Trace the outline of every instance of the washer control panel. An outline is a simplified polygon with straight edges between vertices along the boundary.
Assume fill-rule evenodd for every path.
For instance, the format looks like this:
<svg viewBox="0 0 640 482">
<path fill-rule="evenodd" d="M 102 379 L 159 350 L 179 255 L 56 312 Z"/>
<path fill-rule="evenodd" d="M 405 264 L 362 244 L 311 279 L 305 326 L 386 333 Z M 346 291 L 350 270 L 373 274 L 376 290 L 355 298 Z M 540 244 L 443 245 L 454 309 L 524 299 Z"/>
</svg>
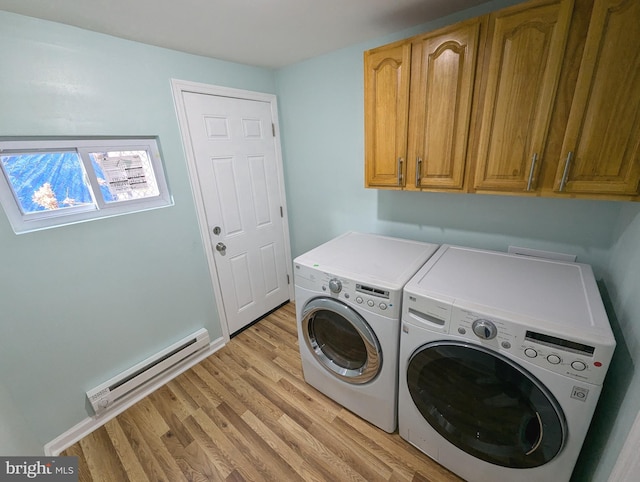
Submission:
<svg viewBox="0 0 640 482">
<path fill-rule="evenodd" d="M 603 383 L 613 352 L 613 347 L 582 343 L 578 337 L 574 339 L 547 332 L 541 328 L 537 328 L 510 320 L 506 320 L 486 313 L 466 309 L 455 305 L 453 300 L 439 300 L 412 295 L 405 291 L 402 320 L 434 332 L 442 333 L 443 339 L 449 338 L 462 339 L 493 349 L 498 352 L 510 354 L 512 358 L 517 358 L 549 370 L 577 380 L 598 384 Z"/>
<path fill-rule="evenodd" d="M 534 331 L 514 322 L 506 321 L 495 317 L 491 317 L 484 313 L 479 313 L 454 307 L 451 319 L 450 332 L 492 348 L 500 352 L 506 352 L 516 357 L 551 371 L 582 381 L 593 383 L 602 383 L 610 358 L 599 359 L 596 355 L 596 347 L 573 340 L 551 335 L 540 331 Z"/>
</svg>

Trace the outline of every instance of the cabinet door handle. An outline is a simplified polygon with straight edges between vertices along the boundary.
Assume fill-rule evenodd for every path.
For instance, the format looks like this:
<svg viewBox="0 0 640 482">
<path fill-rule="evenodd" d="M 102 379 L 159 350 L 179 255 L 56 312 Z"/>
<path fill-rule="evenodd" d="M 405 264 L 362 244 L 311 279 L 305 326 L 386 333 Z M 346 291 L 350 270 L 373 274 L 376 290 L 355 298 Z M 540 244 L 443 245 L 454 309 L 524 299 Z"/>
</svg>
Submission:
<svg viewBox="0 0 640 482">
<path fill-rule="evenodd" d="M 565 163 L 565 165 L 564 170 L 559 189 L 559 191 L 563 191 L 566 185 L 568 177 L 570 164 L 573 156 L 573 152 L 571 151 L 570 151 L 567 156 Z"/>
<path fill-rule="evenodd" d="M 526 191 L 530 191 L 532 186 L 534 172 L 536 163 L 538 158 L 537 153 L 534 153 L 532 159 L 529 175 L 528 180 Z"/>
<path fill-rule="evenodd" d="M 418 157 L 417 160 L 416 172 L 415 183 L 416 188 L 420 188 L 421 186 L 421 180 L 422 162 L 422 158 Z"/>
<path fill-rule="evenodd" d="M 402 157 L 398 157 L 397 165 L 398 169 L 398 186 L 403 186 L 403 176 L 402 169 L 403 161 Z"/>
</svg>

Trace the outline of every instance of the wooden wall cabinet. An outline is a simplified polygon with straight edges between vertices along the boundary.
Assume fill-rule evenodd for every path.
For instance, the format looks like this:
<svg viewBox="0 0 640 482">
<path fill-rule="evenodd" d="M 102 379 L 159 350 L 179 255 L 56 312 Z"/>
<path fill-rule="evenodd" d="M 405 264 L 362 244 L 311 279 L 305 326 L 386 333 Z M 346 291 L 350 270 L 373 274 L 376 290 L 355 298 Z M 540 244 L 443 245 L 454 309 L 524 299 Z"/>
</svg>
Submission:
<svg viewBox="0 0 640 482">
<path fill-rule="evenodd" d="M 476 19 L 387 46 L 365 52 L 365 129 L 366 187 L 387 187 L 413 190 L 425 188 L 444 189 L 461 189 L 463 186 L 481 19 Z"/>
<path fill-rule="evenodd" d="M 475 190 L 492 190 L 518 192 L 535 190 L 539 167 L 543 154 L 562 65 L 573 5 L 573 0 L 562 0 L 551 2 L 519 5 L 490 15 L 488 57 L 485 69 L 484 92 L 474 184 Z"/>
<path fill-rule="evenodd" d="M 640 200 L 640 18 L 640 0 L 534 0 L 481 17 L 365 52 L 365 186 L 370 187 L 421 190 L 632 200 Z"/>
<path fill-rule="evenodd" d="M 575 90 L 554 183 L 554 190 L 571 194 L 594 194 L 637 195 L 640 181 L 640 47 L 640 0 L 596 0 L 594 4 Z"/>
<path fill-rule="evenodd" d="M 365 75 L 364 79 L 365 95 L 365 129 L 366 187 L 391 188 L 401 189 L 404 185 L 406 168 L 405 163 L 407 150 L 410 67 L 410 43 L 399 42 L 368 51 L 364 55 Z"/>
<path fill-rule="evenodd" d="M 412 65 L 410 99 L 408 170 L 407 189 L 450 189 L 459 190 L 463 188 L 465 177 L 474 85 L 482 19 L 474 19 L 439 31 L 414 38 L 412 42 Z"/>
</svg>

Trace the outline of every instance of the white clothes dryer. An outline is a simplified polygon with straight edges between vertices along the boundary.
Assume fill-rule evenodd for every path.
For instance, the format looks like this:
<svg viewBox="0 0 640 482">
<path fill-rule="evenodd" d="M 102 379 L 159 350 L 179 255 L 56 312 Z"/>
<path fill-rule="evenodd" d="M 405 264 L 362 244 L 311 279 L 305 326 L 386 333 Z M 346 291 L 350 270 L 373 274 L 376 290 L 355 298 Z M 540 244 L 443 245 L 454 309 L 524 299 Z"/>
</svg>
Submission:
<svg viewBox="0 0 640 482">
<path fill-rule="evenodd" d="M 590 265 L 579 264 L 443 245 L 406 285 L 404 291 L 399 369 L 399 435 L 450 470 L 471 482 L 492 482 L 503 480 L 560 482 L 569 480 L 586 435 L 616 345 Z"/>
<path fill-rule="evenodd" d="M 394 432 L 397 426 L 397 389 L 400 318 L 403 286 L 437 249 L 438 245 L 376 235 L 349 232 L 322 245 L 294 259 L 295 295 L 299 342 L 304 378 L 308 383 L 352 412 L 385 431 Z"/>
</svg>

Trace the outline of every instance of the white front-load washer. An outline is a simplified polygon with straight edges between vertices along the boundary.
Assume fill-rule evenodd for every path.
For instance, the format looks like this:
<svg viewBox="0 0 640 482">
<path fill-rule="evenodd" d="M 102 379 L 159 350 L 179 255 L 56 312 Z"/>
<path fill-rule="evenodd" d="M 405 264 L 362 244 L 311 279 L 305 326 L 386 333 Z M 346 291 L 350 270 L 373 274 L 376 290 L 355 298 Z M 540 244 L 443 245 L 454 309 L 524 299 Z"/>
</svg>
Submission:
<svg viewBox="0 0 640 482">
<path fill-rule="evenodd" d="M 443 245 L 406 285 L 404 291 L 399 364 L 399 435 L 450 470 L 471 482 L 494 482 L 499 480 L 564 482 L 569 480 L 585 438 L 616 345 L 590 265 L 579 264 Z"/>
<path fill-rule="evenodd" d="M 352 412 L 385 431 L 394 432 L 397 426 L 397 361 L 399 345 L 400 315 L 403 286 L 437 249 L 438 245 L 364 233 L 348 232 L 294 259 L 295 296 L 299 341 L 304 379 L 311 385 Z"/>
</svg>

